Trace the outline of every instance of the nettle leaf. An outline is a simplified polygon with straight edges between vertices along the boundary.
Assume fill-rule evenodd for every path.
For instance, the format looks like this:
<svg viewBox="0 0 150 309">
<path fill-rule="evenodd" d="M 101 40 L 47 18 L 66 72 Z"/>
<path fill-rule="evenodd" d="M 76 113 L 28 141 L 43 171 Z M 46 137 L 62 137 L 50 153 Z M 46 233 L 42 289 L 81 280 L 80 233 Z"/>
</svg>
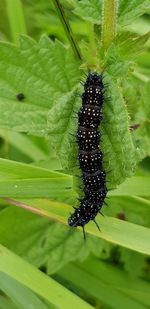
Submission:
<svg viewBox="0 0 150 309">
<path fill-rule="evenodd" d="M 105 77 L 105 83 L 109 86 L 107 91 L 109 94 L 111 99 L 107 103 L 107 99 L 103 107 L 104 121 L 102 126 L 102 130 L 104 135 L 103 137 L 103 141 L 102 145 L 105 158 L 105 162 L 106 171 L 108 171 L 108 178 L 113 185 L 121 183 L 125 178 L 131 176 L 134 170 L 136 162 L 136 152 L 129 129 L 129 122 L 127 109 L 121 90 L 117 84 L 117 83 L 113 81 L 108 73 Z"/>
<path fill-rule="evenodd" d="M 129 1 L 131 0 L 120 0 L 119 3 L 119 20 L 120 24 L 124 26 L 129 24 L 137 18 L 142 15 L 150 9 L 150 1 L 148 0 L 135 0 Z"/>
<path fill-rule="evenodd" d="M 82 19 L 90 21 L 95 24 L 99 24 L 100 22 L 101 11 L 101 7 L 100 0 L 83 0 L 77 3 L 77 7 L 75 8 L 74 13 L 81 17 Z"/>
<path fill-rule="evenodd" d="M 3 113 L 5 113 L 4 119 L 0 119 L 0 127 L 9 129 L 13 129 L 20 132 L 26 132 L 36 135 L 36 129 L 38 134 L 42 135 L 46 134 L 46 112 L 53 106 L 54 101 L 69 91 L 75 86 L 79 79 L 79 65 L 71 50 L 64 47 L 61 43 L 57 41 L 53 43 L 45 36 L 42 37 L 39 43 L 37 43 L 29 37 L 23 36 L 20 40 L 20 49 L 8 43 L 0 43 L 0 102 L 2 105 Z M 23 102 L 17 102 L 16 95 L 19 93 L 23 93 L 25 97 Z M 20 117 L 19 111 L 25 114 Z M 44 130 L 41 134 L 39 131 Z"/>
<path fill-rule="evenodd" d="M 142 270 L 144 269 L 145 265 L 145 256 L 140 254 L 136 252 L 131 252 L 133 251 L 126 249 L 128 248 L 122 248 L 121 253 L 121 261 L 123 262 L 124 266 L 124 268 L 131 278 L 138 277 L 140 277 L 142 274 Z"/>
<path fill-rule="evenodd" d="M 118 19 L 118 22 L 119 26 L 124 26 L 129 24 L 138 17 L 144 14 L 149 8 L 150 10 L 150 4 L 149 0 L 144 0 L 146 1 L 140 0 L 121 0 L 117 2 L 119 3 Z M 100 24 L 101 22 L 102 1 L 103 0 L 81 0 L 81 1 L 77 3 L 77 7 L 74 11 L 74 13 L 81 17 L 81 18 L 89 21 L 95 24 Z"/>
<path fill-rule="evenodd" d="M 133 136 L 136 147 L 140 148 L 139 149 L 139 159 L 141 159 L 145 157 L 146 155 L 150 155 L 150 137 L 149 139 L 150 133 L 150 107 L 149 103 L 150 93 L 150 82 L 141 87 L 140 90 L 140 95 L 141 93 L 140 100 L 140 105 L 138 110 L 135 114 L 134 118 L 133 119 L 133 129 L 136 128 L 133 131 Z"/>
<path fill-rule="evenodd" d="M 76 160 L 75 157 L 77 153 L 77 147 L 76 140 L 75 136 L 77 128 L 77 113 L 81 105 L 81 100 L 77 93 L 77 87 L 75 89 L 55 102 L 55 104 L 51 109 L 48 115 L 48 133 L 50 136 L 50 142 L 54 145 L 57 154 L 59 154 L 63 167 L 66 168 L 72 167 Z"/>
<path fill-rule="evenodd" d="M 150 36 L 150 32 L 147 33 L 143 35 L 139 36 L 127 32 L 127 33 L 120 34 L 116 39 L 116 43 L 117 43 L 116 47 L 120 56 L 126 59 L 131 59 L 131 57 L 135 57 L 134 58 L 145 49 L 145 43 L 149 40 Z"/>
<path fill-rule="evenodd" d="M 48 273 L 52 274 L 69 262 L 77 260 L 82 261 L 88 256 L 90 252 L 92 252 L 99 257 L 102 251 L 104 242 L 95 237 L 87 237 L 86 245 L 85 245 L 82 233 L 76 230 L 72 231 L 72 230 L 66 227 L 61 224 L 55 223 L 47 219 L 39 217 L 23 210 L 11 206 L 6 208 L 0 212 L 0 242 L 7 247 L 26 259 L 33 264 L 38 267 L 46 265 Z M 7 234 L 5 232 L 7 228 Z"/>
<path fill-rule="evenodd" d="M 42 136 L 46 135 L 47 117 L 48 110 L 39 106 L 37 107 L 34 105 L 20 102 L 16 102 L 16 100 L 1 98 L 0 99 L 0 128 L 11 130 L 11 129 L 18 132 L 24 132 L 29 133 L 33 135 Z"/>
</svg>

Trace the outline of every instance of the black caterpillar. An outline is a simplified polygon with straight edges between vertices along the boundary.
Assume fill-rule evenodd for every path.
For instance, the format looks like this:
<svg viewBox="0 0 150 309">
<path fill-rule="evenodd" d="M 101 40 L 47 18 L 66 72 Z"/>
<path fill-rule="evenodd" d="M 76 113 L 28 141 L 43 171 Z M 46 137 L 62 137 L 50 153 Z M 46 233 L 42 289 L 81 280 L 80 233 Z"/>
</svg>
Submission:
<svg viewBox="0 0 150 309">
<path fill-rule="evenodd" d="M 102 108 L 104 100 L 104 92 L 105 88 L 103 82 L 103 74 L 91 73 L 89 72 L 86 80 L 84 84 L 84 92 L 82 95 L 82 106 L 78 113 L 78 128 L 76 137 L 78 146 L 78 158 L 79 164 L 82 174 L 84 196 L 82 200 L 80 200 L 80 204 L 79 208 L 75 208 L 75 212 L 71 214 L 68 220 L 68 224 L 73 227 L 82 226 L 85 238 L 84 225 L 86 224 L 91 220 L 93 220 L 99 229 L 99 227 L 95 219 L 96 216 L 101 209 L 105 201 L 104 201 L 107 193 L 106 180 L 106 174 L 103 168 L 103 155 L 101 150 L 99 146 L 101 138 L 98 128 L 101 122 L 102 118 Z"/>
</svg>

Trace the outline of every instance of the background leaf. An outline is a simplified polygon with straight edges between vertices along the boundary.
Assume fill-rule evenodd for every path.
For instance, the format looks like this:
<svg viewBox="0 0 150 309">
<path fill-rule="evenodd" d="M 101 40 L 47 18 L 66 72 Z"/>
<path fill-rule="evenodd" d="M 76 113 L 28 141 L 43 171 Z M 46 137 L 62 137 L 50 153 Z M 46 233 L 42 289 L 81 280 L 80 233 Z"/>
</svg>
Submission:
<svg viewBox="0 0 150 309">
<path fill-rule="evenodd" d="M 21 285 L 15 280 L 5 274 L 6 273 L 1 272 L 0 275 L 0 284 L 2 291 L 6 293 L 13 301 L 17 306 L 18 308 L 22 309 L 31 308 L 29 307 L 40 309 L 45 309 L 52 308 L 49 306 L 47 307 L 37 296 L 28 289 L 25 287 Z"/>
<path fill-rule="evenodd" d="M 137 0 L 139 1 L 133 0 L 132 2 L 129 0 L 120 0 L 119 3 L 118 21 L 119 25 L 124 26 L 132 23 L 136 18 L 140 16 L 146 12 L 150 9 L 150 5 L 149 0 Z M 102 1 L 98 0 L 99 1 L 95 0 L 94 1 L 90 0 L 81 0 L 78 4 L 74 11 L 74 12 L 82 18 L 86 20 L 90 21 L 95 24 L 99 24 L 101 19 Z"/>
<path fill-rule="evenodd" d="M 16 255 L 4 247 L 0 245 L 0 270 L 7 275 L 14 278 L 14 279 L 28 287 L 42 297 L 57 307 L 66 308 L 66 302 L 71 303 L 73 302 L 78 308 L 87 309 L 92 307 L 62 286 L 51 278 L 49 278 L 30 264 L 24 261 Z"/>
</svg>

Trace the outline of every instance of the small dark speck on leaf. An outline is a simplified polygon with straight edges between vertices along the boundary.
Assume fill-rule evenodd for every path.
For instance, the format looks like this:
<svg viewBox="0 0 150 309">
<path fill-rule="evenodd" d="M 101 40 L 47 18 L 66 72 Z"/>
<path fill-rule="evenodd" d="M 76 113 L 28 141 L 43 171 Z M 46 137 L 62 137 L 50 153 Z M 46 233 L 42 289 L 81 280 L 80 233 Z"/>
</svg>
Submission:
<svg viewBox="0 0 150 309">
<path fill-rule="evenodd" d="M 21 101 L 25 99 L 25 97 L 23 93 L 20 93 L 16 95 L 16 99 L 19 101 Z"/>
</svg>

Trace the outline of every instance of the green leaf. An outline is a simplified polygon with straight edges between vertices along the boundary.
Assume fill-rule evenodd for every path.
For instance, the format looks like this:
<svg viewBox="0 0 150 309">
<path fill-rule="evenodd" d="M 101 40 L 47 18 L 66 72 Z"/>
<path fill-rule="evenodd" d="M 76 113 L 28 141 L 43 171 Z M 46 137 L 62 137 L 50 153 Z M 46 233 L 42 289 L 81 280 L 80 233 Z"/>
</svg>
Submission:
<svg viewBox="0 0 150 309">
<path fill-rule="evenodd" d="M 123 26 L 127 25 L 131 23 L 137 18 L 147 12 L 150 8 L 150 1 L 148 0 L 131 0 L 133 1 L 127 0 L 121 0 L 119 4 L 119 21 L 122 26 Z"/>
<path fill-rule="evenodd" d="M 132 255 L 131 252 L 131 251 L 127 249 L 123 249 L 121 252 L 121 261 L 123 262 L 124 266 L 124 268 L 128 273 L 130 277 L 130 278 L 134 278 L 142 276 L 142 270 L 144 269 L 145 265 L 145 257 L 143 255 L 135 253 L 134 251 Z"/>
<path fill-rule="evenodd" d="M 66 309 L 66 305 L 67 303 L 70 307 L 73 303 L 75 307 L 84 309 L 84 308 L 88 309 L 93 308 L 89 304 L 85 302 L 74 294 L 65 288 L 54 280 L 38 270 L 4 247 L 0 244 L 0 271 L 16 280 L 20 283 L 29 288 L 43 298 L 55 306 L 59 308 Z"/>
<path fill-rule="evenodd" d="M 14 101 L 11 99 L 0 98 L 0 108 L 1 112 L 0 117 L 0 128 L 4 129 L 13 130 L 17 132 L 26 132 L 33 135 L 42 136 L 46 135 L 46 131 L 47 119 L 48 110 L 42 108 L 38 106 L 38 107 L 35 106 L 31 104 L 25 103 L 16 102 L 16 100 L 14 97 Z M 0 85 L 1 87 L 1 83 L 0 81 Z"/>
<path fill-rule="evenodd" d="M 32 307 L 34 309 L 46 309 L 50 308 L 48 307 L 30 290 L 17 282 L 17 281 L 13 279 L 4 273 L 2 271 L 0 274 L 0 286 L 2 291 L 11 298 L 14 303 L 21 309 L 24 309 Z"/>
<path fill-rule="evenodd" d="M 7 133 L 8 141 L 10 144 L 19 150 L 30 158 L 35 161 L 46 160 L 48 160 L 49 157 L 44 150 L 40 149 L 29 137 L 24 134 L 8 131 Z M 0 130 L 0 136 L 4 138 L 5 138 L 5 134 L 4 130 Z"/>
<path fill-rule="evenodd" d="M 140 126 L 133 132 L 133 137 L 136 145 L 138 146 L 140 150 L 139 155 L 140 159 L 146 156 L 146 155 L 150 155 L 150 137 L 149 139 L 150 133 L 150 120 L 149 122 L 150 116 L 150 108 L 149 104 L 150 90 L 150 82 L 149 82 L 140 89 L 141 91 L 141 103 L 139 108 L 135 115 L 134 119 L 134 123 L 136 123 Z"/>
<path fill-rule="evenodd" d="M 124 221 L 109 217 L 97 217 L 97 221 L 101 229 L 100 233 L 97 228 L 92 221 L 86 227 L 86 232 L 93 236 L 97 237 L 118 245 L 146 254 L 150 254 L 150 248 L 149 237 L 150 233 L 149 229 L 141 226 Z M 47 217 L 55 221 L 56 220 L 61 223 L 66 224 L 67 219 L 70 213 L 70 205 L 64 204 L 58 202 L 54 202 L 44 199 L 46 200 L 35 199 L 31 200 L 20 200 L 20 207 L 26 208 L 27 210 L 38 213 Z M 12 204 L 15 205 L 15 201 L 12 201 Z M 79 230 L 83 230 L 80 227 Z M 75 231 L 79 229 L 74 229 Z M 11 199 L 9 202 L 11 203 Z"/>
<path fill-rule="evenodd" d="M 73 161 L 75 166 L 76 159 L 74 158 L 77 152 L 76 150 L 77 148 L 75 136 L 77 128 L 77 116 L 75 111 L 78 111 L 81 104 L 80 100 L 77 98 L 76 93 L 77 89 L 74 89 L 74 90 L 61 98 L 61 99 L 57 100 L 56 104 L 52 108 L 49 113 L 48 118 L 48 133 L 50 136 L 51 143 L 53 144 L 56 150 L 56 153 L 59 153 L 63 167 L 67 168 L 72 165 L 71 164 Z"/>
<path fill-rule="evenodd" d="M 119 218 L 122 217 L 126 220 L 130 222 L 146 226 L 144 227 L 149 227 L 150 225 L 150 202 L 147 198 L 143 198 L 136 196 L 123 196 L 119 195 L 121 196 L 113 196 L 109 197 L 109 206 L 105 211 L 106 216 L 111 216 Z"/>
<path fill-rule="evenodd" d="M 43 168 L 27 164 L 13 161 L 5 159 L 0 158 L 0 178 L 1 180 L 5 178 L 6 179 L 12 179 L 18 178 L 16 179 L 21 179 L 40 178 L 38 179 L 47 178 L 60 178 L 58 179 L 64 178 L 63 174 L 65 177 L 67 179 L 71 178 L 71 176 L 54 171 L 51 171 L 48 169 Z"/>
<path fill-rule="evenodd" d="M 58 199 L 62 202 L 65 197 L 65 201 L 71 197 L 71 203 L 76 199 L 76 193 L 72 189 L 72 183 L 73 185 L 72 176 L 52 171 L 42 168 L 35 166 L 30 165 L 16 162 L 3 159 L 0 159 L 0 183 L 3 185 L 0 189 L 0 196 L 3 197 L 5 196 L 10 197 L 48 197 L 54 199 Z"/>
<path fill-rule="evenodd" d="M 47 121 L 47 112 L 58 98 L 72 89 L 79 80 L 79 65 L 70 49 L 65 48 L 62 44 L 57 41 L 53 43 L 45 36 L 42 37 L 39 43 L 37 43 L 28 37 L 24 36 L 20 39 L 21 44 L 20 49 L 7 43 L 0 43 L 0 104 L 1 112 L 0 123 L 0 127 L 10 129 L 21 132 L 27 132 L 36 135 L 46 135 Z M 26 99 L 22 102 L 17 102 L 16 97 L 17 93 L 23 93 Z"/>
<path fill-rule="evenodd" d="M 12 303 L 12 301 L 5 296 L 0 295 L 0 308 L 3 309 L 7 309 L 5 308 L 10 309 L 18 309 L 18 307 Z"/>
<path fill-rule="evenodd" d="M 145 43 L 149 40 L 150 36 L 150 32 L 148 32 L 145 34 L 140 36 L 126 32 L 120 35 L 116 38 L 117 42 L 116 41 L 117 45 L 118 52 L 123 58 L 131 60 L 131 57 L 135 57 L 136 56 L 143 51 L 145 47 Z"/>
<path fill-rule="evenodd" d="M 50 222 L 49 219 L 39 217 L 32 214 L 21 209 L 18 209 L 14 207 L 8 207 L 0 212 L 0 243 L 26 259 L 37 267 L 40 267 L 45 264 L 47 268 L 47 272 L 50 274 L 55 273 L 59 269 L 66 264 L 71 261 L 78 260 L 84 260 L 88 256 L 89 252 L 93 252 L 95 255 L 99 255 L 101 253 L 103 246 L 103 242 L 100 243 L 98 238 L 93 239 L 92 237 L 88 239 L 85 246 L 83 239 L 83 235 L 78 232 L 73 234 L 68 228 L 61 224 Z M 7 229 L 7 233 L 5 232 Z"/>
<path fill-rule="evenodd" d="M 142 15 L 150 9 L 150 5 L 149 0 L 131 0 L 133 1 L 127 0 L 120 0 L 119 2 L 118 23 L 119 25 L 124 26 L 129 24 L 137 18 Z M 102 1 L 98 0 L 83 0 L 79 2 L 78 2 L 74 12 L 83 19 L 87 20 L 95 24 L 100 24 L 101 20 Z"/>
<path fill-rule="evenodd" d="M 128 115 L 123 96 L 119 88 L 115 82 L 111 79 L 109 75 L 106 75 L 104 83 L 108 83 L 108 89 L 107 91 L 111 98 L 111 100 L 105 103 L 103 109 L 104 118 L 104 122 L 102 126 L 102 135 L 103 133 L 102 147 L 105 159 L 106 176 L 108 171 L 107 179 L 112 182 L 110 186 L 114 186 L 120 183 L 127 177 L 131 176 L 134 170 L 136 161 L 136 152 L 129 129 L 129 124 Z"/>
<path fill-rule="evenodd" d="M 26 197 L 47 197 L 62 201 L 66 200 L 72 196 L 72 198 L 69 203 L 75 203 L 77 196 L 73 189 L 73 177 L 69 175 L 31 165 L 16 162 L 3 159 L 0 159 L 0 197 L 20 197 L 18 198 Z M 127 179 L 121 186 L 119 186 L 116 190 L 112 190 L 108 195 L 115 196 L 126 195 L 149 196 L 149 177 L 142 176 L 138 176 Z"/>
<path fill-rule="evenodd" d="M 95 24 L 99 24 L 100 23 L 101 9 L 100 1 L 98 0 L 83 0 L 77 3 L 77 7 L 75 8 L 74 13 L 81 17 L 81 18 L 89 21 Z"/>
<path fill-rule="evenodd" d="M 89 257 L 84 263 L 80 264 L 79 263 L 79 267 L 86 271 L 99 280 L 105 284 L 108 285 L 116 290 L 117 290 L 137 301 L 139 301 L 143 304 L 149 306 L 150 299 L 149 290 L 149 284 L 145 281 L 141 279 L 136 278 L 136 280 L 133 278 L 129 277 L 128 273 L 124 271 L 121 270 L 113 265 L 113 266 L 108 263 L 109 262 L 105 263 L 103 261 L 99 260 L 94 257 Z"/>
<path fill-rule="evenodd" d="M 150 177 L 136 176 L 134 176 L 134 177 L 126 179 L 125 182 L 120 185 L 116 190 L 112 190 L 110 193 L 111 196 L 123 196 L 127 195 L 134 196 L 134 195 L 141 196 L 149 196 L 149 185 Z"/>
<path fill-rule="evenodd" d="M 92 266 L 92 263 L 88 263 L 89 267 L 88 269 L 83 266 L 83 269 L 80 264 L 76 266 L 71 264 L 67 265 L 66 267 L 59 271 L 58 275 L 63 279 L 68 281 L 80 289 L 101 302 L 101 301 L 108 306 L 112 308 L 121 308 L 119 307 L 126 309 L 127 307 L 137 309 L 145 309 L 144 305 L 137 302 L 131 298 L 127 295 L 124 294 L 121 290 L 117 289 L 116 290 L 116 286 L 110 284 L 110 282 L 106 284 L 105 280 L 105 274 L 98 277 L 99 273 L 99 269 L 97 267 L 97 273 L 92 272 L 91 269 L 94 270 Z M 110 274 L 106 277 L 107 278 L 109 278 Z"/>
</svg>

